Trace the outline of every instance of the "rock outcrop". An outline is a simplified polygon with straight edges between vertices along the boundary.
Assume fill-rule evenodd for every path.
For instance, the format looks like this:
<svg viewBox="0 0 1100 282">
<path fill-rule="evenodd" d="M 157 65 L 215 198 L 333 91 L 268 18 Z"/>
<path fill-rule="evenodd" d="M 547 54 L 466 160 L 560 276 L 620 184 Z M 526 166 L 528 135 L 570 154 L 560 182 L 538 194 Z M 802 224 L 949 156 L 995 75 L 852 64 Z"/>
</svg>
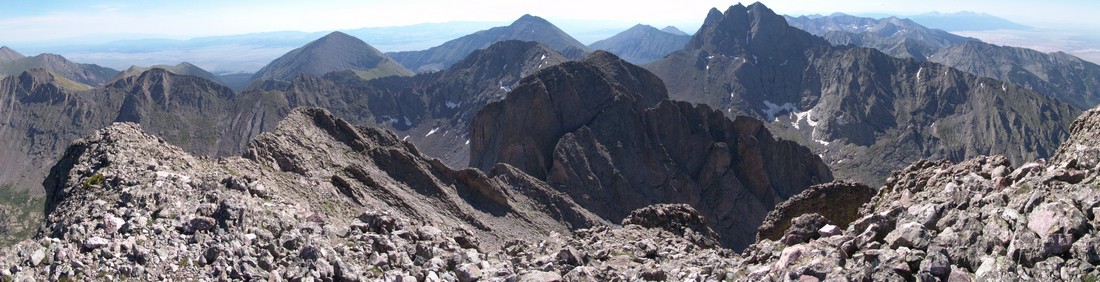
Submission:
<svg viewBox="0 0 1100 282">
<path fill-rule="evenodd" d="M 823 184 L 815 185 L 779 204 L 770 212 L 759 229 L 756 239 L 758 241 L 765 239 L 779 241 L 790 226 L 793 219 L 805 214 L 817 214 L 823 217 L 840 229 L 847 228 L 848 224 L 859 218 L 859 212 L 861 207 L 872 199 L 876 190 L 862 184 L 843 181 L 836 181 Z"/>
<path fill-rule="evenodd" d="M 774 205 L 812 185 L 833 180 L 831 172 L 817 156 L 793 142 L 775 139 L 756 119 L 740 117 L 732 121 L 709 107 L 665 100 L 664 85 L 649 72 L 629 64 L 606 52 L 597 51 L 584 61 L 564 63 L 527 77 L 502 101 L 489 104 L 475 117 L 471 125 L 471 166 L 486 169 L 498 163 L 509 164 L 537 178 L 544 179 L 555 188 L 568 194 L 586 208 L 613 222 L 625 218 L 628 211 L 659 203 L 686 203 L 700 211 L 720 236 L 724 246 L 740 249 L 754 241 L 754 231 Z"/>
<path fill-rule="evenodd" d="M 872 200 L 860 210 L 861 217 L 850 224 L 843 232 L 793 244 L 764 240 L 749 248 L 742 263 L 744 279 L 758 280 L 812 277 L 818 279 L 881 280 L 1028 280 L 1051 281 L 1090 280 L 1100 276 L 1096 266 L 1100 261 L 1095 218 L 1100 207 L 1100 171 L 1088 163 L 1099 156 L 1095 142 L 1083 141 L 1096 139 L 1098 133 L 1087 126 L 1075 126 L 1071 140 L 1065 143 L 1050 163 L 1040 161 L 1014 166 L 1003 156 L 979 157 L 957 164 L 944 161 L 920 161 L 893 174 Z M 1096 123 L 1096 109 L 1082 116 L 1075 125 Z M 792 229 L 801 228 L 798 223 L 792 223 Z"/>
<path fill-rule="evenodd" d="M 44 182 L 47 188 L 46 219 L 37 236 L 0 253 L 1 276 L 34 277 L 41 279 L 111 279 L 130 278 L 170 280 L 198 277 L 243 279 L 308 277 L 382 279 L 398 272 L 407 275 L 449 275 L 460 277 L 471 274 L 463 268 L 491 268 L 480 263 L 489 250 L 499 249 L 508 240 L 537 240 L 552 232 L 567 234 L 573 229 L 600 225 L 604 223 L 543 183 L 502 165 L 492 178 L 476 170 L 453 171 L 419 154 L 412 146 L 386 131 L 352 126 L 320 109 L 305 109 L 293 111 L 275 131 L 259 136 L 244 157 L 216 158 L 195 157 L 157 137 L 146 134 L 134 123 L 116 123 L 72 144 Z"/>
</svg>

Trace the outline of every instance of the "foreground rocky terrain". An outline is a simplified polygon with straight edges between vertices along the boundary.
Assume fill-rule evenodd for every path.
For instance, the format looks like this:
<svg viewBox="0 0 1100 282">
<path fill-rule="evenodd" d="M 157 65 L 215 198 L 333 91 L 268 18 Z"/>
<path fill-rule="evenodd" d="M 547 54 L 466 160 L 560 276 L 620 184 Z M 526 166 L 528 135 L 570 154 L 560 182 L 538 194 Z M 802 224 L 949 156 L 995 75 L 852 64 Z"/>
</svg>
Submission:
<svg viewBox="0 0 1100 282">
<path fill-rule="evenodd" d="M 1100 169 L 1097 165 L 1100 111 L 1093 110 L 1086 113 L 1072 125 L 1071 139 L 1065 142 L 1050 162 L 1040 161 L 1014 165 L 1001 156 L 978 157 L 956 164 L 943 161 L 920 161 L 892 175 L 874 198 L 860 209 L 861 217 L 851 222 L 838 222 L 849 227 L 843 231 L 830 227 L 829 219 L 813 214 L 803 215 L 795 220 L 780 240 L 762 240 L 745 252 L 741 272 L 748 279 L 785 279 L 843 277 L 858 280 L 913 280 L 995 281 L 1016 280 L 1050 281 L 1061 280 L 1092 281 L 1100 276 L 1095 264 L 1100 263 L 1100 240 L 1096 229 L 1100 203 Z"/>
<path fill-rule="evenodd" d="M 338 280 L 457 281 L 757 280 L 1039 280 L 1090 280 L 1100 276 L 1100 236 L 1094 227 L 1100 206 L 1100 142 L 1100 110 L 1089 111 L 1072 126 L 1072 136 L 1051 160 L 1014 165 L 1001 156 L 979 157 L 960 163 L 921 161 L 895 173 L 872 199 L 858 195 L 868 187 L 842 182 L 814 186 L 781 205 L 768 219 L 795 216 L 776 241 L 764 236 L 741 255 L 719 246 L 720 235 L 708 227 L 705 218 L 688 205 L 653 205 L 633 211 L 617 226 L 602 221 L 518 170 L 501 164 L 488 177 L 473 170 L 451 171 L 421 157 L 414 148 L 383 131 L 351 126 L 321 110 L 297 109 L 274 132 L 261 135 L 243 158 L 196 158 L 129 123 L 117 123 L 73 144 L 48 177 L 48 218 L 36 237 L 0 251 L 0 277 L 7 279 L 266 279 L 270 278 Z"/>
</svg>

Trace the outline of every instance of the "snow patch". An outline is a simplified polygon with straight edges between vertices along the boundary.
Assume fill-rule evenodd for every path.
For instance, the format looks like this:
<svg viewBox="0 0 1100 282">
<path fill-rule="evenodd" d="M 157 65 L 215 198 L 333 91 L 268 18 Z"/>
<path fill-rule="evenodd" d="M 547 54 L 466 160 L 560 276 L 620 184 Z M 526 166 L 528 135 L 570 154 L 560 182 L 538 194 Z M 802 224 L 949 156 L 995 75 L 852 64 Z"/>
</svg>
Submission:
<svg viewBox="0 0 1100 282">
<path fill-rule="evenodd" d="M 766 100 L 762 103 L 767 107 L 761 111 L 767 116 L 767 120 L 772 121 L 776 121 L 776 115 L 785 111 L 793 112 L 797 110 L 794 105 L 790 103 L 785 103 L 782 105 L 778 105 Z"/>
<path fill-rule="evenodd" d="M 1007 92 L 1007 90 L 1006 83 L 1003 83 L 1001 89 L 1002 87 L 1002 91 Z"/>
<path fill-rule="evenodd" d="M 922 67 L 920 68 L 919 68 L 917 73 L 916 74 L 917 82 L 920 82 L 921 77 L 920 77 L 922 70 L 923 72 L 923 67 Z"/>
<path fill-rule="evenodd" d="M 818 125 L 818 121 L 813 120 L 812 116 L 813 108 L 804 112 L 791 112 L 796 117 L 796 121 L 792 122 L 793 128 L 800 129 L 798 124 L 802 124 L 801 123 L 804 118 L 810 127 L 815 127 Z"/>
<path fill-rule="evenodd" d="M 191 180 L 190 176 L 187 176 L 174 173 L 165 171 L 158 171 L 156 172 L 155 172 L 157 180 L 158 179 L 177 179 L 184 183 L 189 183 L 192 181 Z"/>
<path fill-rule="evenodd" d="M 778 66 L 784 66 L 788 64 L 789 63 L 789 59 L 786 60 L 781 64 Z"/>
<path fill-rule="evenodd" d="M 437 127 L 435 128 L 434 128 L 428 132 L 425 136 L 426 137 L 427 137 L 437 132 L 439 128 Z"/>
<path fill-rule="evenodd" d="M 408 116 L 403 116 L 404 122 L 406 126 L 410 126 L 412 125 L 411 121 L 406 117 Z"/>
<path fill-rule="evenodd" d="M 815 139 L 814 142 L 816 142 L 822 145 L 827 146 L 832 143 L 829 141 L 819 140 Z"/>
<path fill-rule="evenodd" d="M 409 137 L 409 135 L 407 135 L 401 139 L 403 140 L 401 141 L 407 141 L 407 140 Z"/>
<path fill-rule="evenodd" d="M 453 109 L 458 107 L 461 106 L 461 102 L 456 103 L 448 101 L 447 100 L 446 105 L 447 107 Z"/>
<path fill-rule="evenodd" d="M 470 141 L 468 138 L 465 142 L 465 145 L 469 145 Z"/>
</svg>

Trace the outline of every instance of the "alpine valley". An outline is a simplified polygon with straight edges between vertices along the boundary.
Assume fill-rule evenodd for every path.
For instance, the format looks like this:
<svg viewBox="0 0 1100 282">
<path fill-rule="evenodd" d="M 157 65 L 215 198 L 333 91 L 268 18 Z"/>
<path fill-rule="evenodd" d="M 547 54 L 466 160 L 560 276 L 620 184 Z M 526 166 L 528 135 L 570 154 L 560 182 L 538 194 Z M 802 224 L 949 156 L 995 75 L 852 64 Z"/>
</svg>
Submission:
<svg viewBox="0 0 1100 282">
<path fill-rule="evenodd" d="M 459 36 L 425 50 L 384 52 L 361 38 L 336 30 L 288 52 L 252 73 L 214 73 L 187 62 L 115 69 L 71 61 L 58 54 L 24 55 L 6 46 L 0 52 L 0 281 L 144 280 L 401 281 L 1061 281 L 1097 281 L 1100 267 L 1100 66 L 1068 54 L 989 44 L 900 17 L 868 18 L 848 15 L 782 16 L 759 2 L 700 12 L 701 25 L 694 33 L 640 23 L 587 45 L 544 18 L 527 13 L 510 24 Z M 990 21 L 988 14 L 958 13 L 954 17 Z"/>
</svg>

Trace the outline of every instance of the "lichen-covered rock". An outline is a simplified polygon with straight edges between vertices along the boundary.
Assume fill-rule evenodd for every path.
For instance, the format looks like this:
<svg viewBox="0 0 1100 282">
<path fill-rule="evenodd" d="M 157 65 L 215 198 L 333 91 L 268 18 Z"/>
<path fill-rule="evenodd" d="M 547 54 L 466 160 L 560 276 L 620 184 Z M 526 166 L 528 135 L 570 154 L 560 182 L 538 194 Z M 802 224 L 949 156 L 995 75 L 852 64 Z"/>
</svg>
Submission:
<svg viewBox="0 0 1100 282">
<path fill-rule="evenodd" d="M 815 185 L 779 204 L 770 212 L 757 232 L 757 240 L 779 240 L 794 218 L 804 214 L 814 213 L 822 216 L 841 229 L 847 228 L 848 224 L 860 218 L 859 209 L 874 196 L 875 190 L 862 184 L 844 181 L 836 181 L 827 183 Z"/>
</svg>

